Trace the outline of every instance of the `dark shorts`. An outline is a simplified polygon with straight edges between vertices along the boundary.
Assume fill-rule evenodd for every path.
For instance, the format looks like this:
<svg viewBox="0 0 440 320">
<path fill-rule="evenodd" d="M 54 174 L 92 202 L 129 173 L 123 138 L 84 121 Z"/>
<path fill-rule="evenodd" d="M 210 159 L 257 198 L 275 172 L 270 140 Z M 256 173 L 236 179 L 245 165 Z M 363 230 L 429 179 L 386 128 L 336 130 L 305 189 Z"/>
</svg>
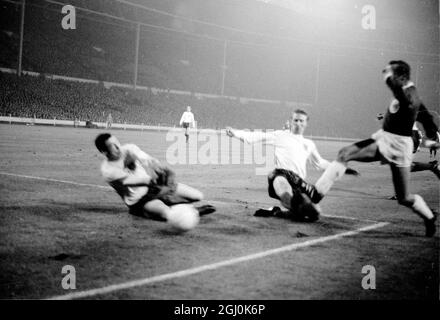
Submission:
<svg viewBox="0 0 440 320">
<path fill-rule="evenodd" d="M 288 182 L 292 188 L 293 194 L 290 205 L 291 205 L 290 209 L 287 213 L 286 217 L 292 219 L 302 221 L 307 221 L 312 222 L 318 220 L 320 214 L 318 209 L 312 204 L 310 198 L 306 194 L 301 192 L 300 185 L 304 184 L 305 182 L 300 176 L 289 170 L 283 169 L 275 169 L 269 174 L 268 179 L 269 186 L 268 188 L 269 196 L 276 199 L 280 200 L 275 191 L 273 186 L 273 182 L 275 178 L 281 176 L 285 178 Z"/>
<path fill-rule="evenodd" d="M 182 127 L 186 129 L 187 128 L 189 128 L 190 124 L 191 123 L 184 122 L 182 125 Z"/>
<path fill-rule="evenodd" d="M 144 216 L 145 212 L 144 208 L 145 204 L 153 200 L 160 200 L 167 205 L 170 206 L 175 204 L 188 202 L 188 200 L 176 194 L 177 184 L 174 179 L 174 174 L 170 171 L 166 171 L 168 176 L 165 180 L 166 180 L 163 185 L 158 185 L 150 186 L 147 194 L 140 199 L 137 203 L 130 206 L 128 206 L 130 214 L 138 216 Z"/>
<path fill-rule="evenodd" d="M 274 181 L 276 177 L 281 176 L 285 178 L 289 183 L 292 188 L 293 191 L 299 191 L 298 186 L 298 185 L 302 180 L 299 176 L 292 171 L 284 169 L 274 169 L 268 176 L 268 193 L 270 197 L 276 199 L 280 200 L 280 199 L 276 193 L 273 186 L 273 181 Z"/>
</svg>

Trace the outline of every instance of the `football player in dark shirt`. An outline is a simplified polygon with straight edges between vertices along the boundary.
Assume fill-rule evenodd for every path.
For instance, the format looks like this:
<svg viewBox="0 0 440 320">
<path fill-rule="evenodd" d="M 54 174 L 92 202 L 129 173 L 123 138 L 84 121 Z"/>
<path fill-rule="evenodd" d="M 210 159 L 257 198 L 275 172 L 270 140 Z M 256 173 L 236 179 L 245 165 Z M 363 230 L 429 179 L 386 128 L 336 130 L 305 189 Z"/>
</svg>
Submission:
<svg viewBox="0 0 440 320">
<path fill-rule="evenodd" d="M 343 176 L 349 161 L 371 162 L 380 160 L 390 165 L 395 192 L 398 203 L 411 209 L 424 220 L 426 236 L 431 237 L 435 234 L 436 228 L 435 221 L 437 214 L 432 211 L 420 195 L 410 193 L 409 188 L 411 166 L 413 155 L 412 129 L 419 112 L 421 112 L 421 117 L 417 120 L 423 123 L 428 140 L 434 141 L 438 128 L 432 120 L 432 116 L 420 100 L 415 85 L 410 79 L 410 67 L 405 61 L 390 61 L 383 71 L 384 81 L 392 92 L 394 99 L 384 115 L 383 127 L 367 139 L 342 148 L 339 152 L 336 160 L 331 163 L 316 183 L 316 191 L 309 195 L 313 202 L 318 202 L 329 191 L 334 182 Z"/>
</svg>

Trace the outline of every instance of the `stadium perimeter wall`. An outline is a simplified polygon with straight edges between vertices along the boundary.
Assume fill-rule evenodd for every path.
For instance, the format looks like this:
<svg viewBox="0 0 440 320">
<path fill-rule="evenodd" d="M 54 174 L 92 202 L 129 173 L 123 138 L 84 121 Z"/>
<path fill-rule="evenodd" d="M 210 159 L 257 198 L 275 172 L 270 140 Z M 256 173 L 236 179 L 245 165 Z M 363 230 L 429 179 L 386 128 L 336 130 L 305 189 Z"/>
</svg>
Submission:
<svg viewBox="0 0 440 320">
<path fill-rule="evenodd" d="M 93 127 L 87 127 L 86 121 L 75 121 L 71 120 L 49 119 L 25 118 L 6 116 L 0 116 L 0 123 L 30 125 L 56 126 L 61 127 L 71 127 L 88 129 L 89 128 L 107 129 L 107 124 L 102 122 L 92 122 Z M 149 131 L 167 132 L 170 131 L 184 131 L 184 129 L 179 127 L 157 126 L 141 125 L 122 123 L 112 123 L 111 129 L 124 130 Z M 314 136 L 305 136 L 314 140 L 339 141 L 356 141 L 359 139 L 336 137 Z M 205 134 L 224 134 L 226 130 L 204 129 L 191 129 L 195 132 Z"/>
</svg>

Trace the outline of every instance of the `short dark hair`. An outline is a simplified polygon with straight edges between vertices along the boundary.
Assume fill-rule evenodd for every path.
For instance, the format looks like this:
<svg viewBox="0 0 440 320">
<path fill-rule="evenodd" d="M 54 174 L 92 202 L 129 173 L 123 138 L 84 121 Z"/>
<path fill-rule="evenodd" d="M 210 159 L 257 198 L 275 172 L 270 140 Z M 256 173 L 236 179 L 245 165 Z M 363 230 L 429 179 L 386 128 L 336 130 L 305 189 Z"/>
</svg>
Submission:
<svg viewBox="0 0 440 320">
<path fill-rule="evenodd" d="M 95 145 L 97 149 L 101 152 L 103 152 L 107 151 L 107 147 L 106 142 L 112 135 L 108 133 L 102 133 L 97 136 L 95 140 Z"/>
<path fill-rule="evenodd" d="M 396 76 L 403 76 L 407 78 L 408 79 L 410 79 L 410 68 L 409 64 L 404 61 L 400 60 L 393 60 L 389 62 L 389 65 L 396 65 L 396 66 L 394 70 Z"/>
<path fill-rule="evenodd" d="M 295 113 L 304 115 L 308 118 L 306 119 L 309 119 L 309 115 L 308 114 L 305 110 L 301 109 L 297 108 L 299 109 L 294 110 L 292 114 L 292 118 L 293 118 L 293 114 L 295 114 Z"/>
</svg>

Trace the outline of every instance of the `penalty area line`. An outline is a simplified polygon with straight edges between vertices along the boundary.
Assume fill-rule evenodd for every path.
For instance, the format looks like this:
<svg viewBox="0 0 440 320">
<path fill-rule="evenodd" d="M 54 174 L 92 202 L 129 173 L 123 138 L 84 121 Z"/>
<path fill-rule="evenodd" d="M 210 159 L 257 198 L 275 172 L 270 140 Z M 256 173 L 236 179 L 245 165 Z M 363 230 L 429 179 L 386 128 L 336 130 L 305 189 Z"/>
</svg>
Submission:
<svg viewBox="0 0 440 320">
<path fill-rule="evenodd" d="M 303 248 L 330 241 L 339 239 L 345 237 L 356 235 L 360 233 L 384 227 L 390 223 L 385 222 L 382 222 L 330 236 L 328 236 L 289 245 L 231 259 L 184 270 L 141 279 L 134 280 L 122 283 L 72 293 L 50 297 L 46 300 L 67 300 L 91 297 L 95 296 L 132 288 L 139 287 L 151 284 L 179 278 L 187 277 L 196 274 L 229 266 L 278 254 Z"/>
</svg>

